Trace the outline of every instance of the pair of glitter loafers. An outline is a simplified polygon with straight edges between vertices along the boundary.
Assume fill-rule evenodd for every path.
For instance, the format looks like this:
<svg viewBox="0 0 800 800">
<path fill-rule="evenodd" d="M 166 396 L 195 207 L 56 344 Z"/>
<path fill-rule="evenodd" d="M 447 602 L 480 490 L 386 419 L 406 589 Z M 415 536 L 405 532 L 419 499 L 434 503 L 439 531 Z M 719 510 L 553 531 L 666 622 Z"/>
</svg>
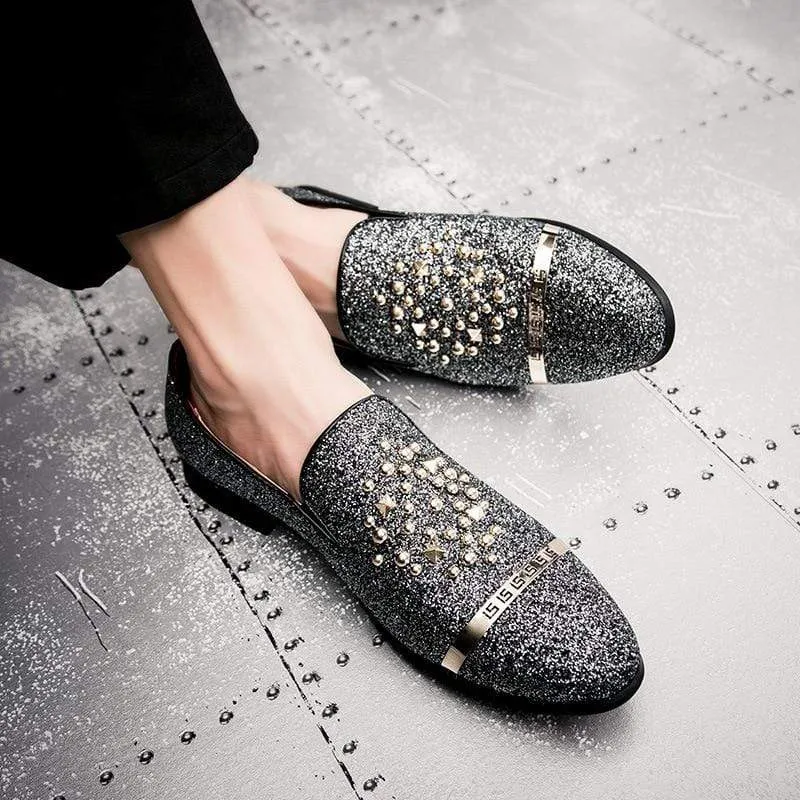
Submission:
<svg viewBox="0 0 800 800">
<path fill-rule="evenodd" d="M 301 503 L 225 446 L 207 427 L 190 402 L 188 365 L 179 341 L 170 354 L 166 394 L 167 423 L 191 488 L 216 507 L 256 529 L 268 531 L 279 521 L 310 543 L 397 644 L 435 671 L 476 692 L 499 696 L 551 713 L 594 713 L 614 708 L 635 694 L 645 670 L 633 630 L 612 598 L 563 541 L 439 449 L 400 409 L 374 394 L 344 410 L 318 438 L 306 458 L 300 475 Z M 338 288 L 339 320 L 347 341 L 337 343 L 340 353 L 398 365 L 459 383 L 502 386 L 590 380 L 644 367 L 659 359 L 670 346 L 674 325 L 670 303 L 657 283 L 627 256 L 588 233 L 546 220 L 441 214 L 400 214 L 314 187 L 295 187 L 283 190 L 302 203 L 364 211 L 368 216 L 350 232 L 341 255 Z"/>
<path fill-rule="evenodd" d="M 666 293 L 646 270 L 612 245 L 579 228 L 551 220 L 483 215 L 410 213 L 382 210 L 371 204 L 313 186 L 283 187 L 285 194 L 306 205 L 354 210 L 368 215 L 348 235 L 340 257 L 337 298 L 339 323 L 347 341 L 337 343 L 340 356 L 354 356 L 407 368 L 461 384 L 518 387 L 531 383 L 567 383 L 593 380 L 647 367 L 664 356 L 674 337 L 674 314 Z"/>
</svg>

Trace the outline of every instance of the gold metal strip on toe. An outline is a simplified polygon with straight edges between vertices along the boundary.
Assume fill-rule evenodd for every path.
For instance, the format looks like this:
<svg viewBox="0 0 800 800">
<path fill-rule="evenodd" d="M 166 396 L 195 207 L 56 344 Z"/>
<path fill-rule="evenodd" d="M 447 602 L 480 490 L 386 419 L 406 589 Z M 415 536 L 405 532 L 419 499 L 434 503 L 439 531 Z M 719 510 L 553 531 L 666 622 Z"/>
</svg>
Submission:
<svg viewBox="0 0 800 800">
<path fill-rule="evenodd" d="M 528 362 L 531 383 L 547 383 L 547 378 L 544 360 L 544 303 L 549 272 L 556 243 L 556 236 L 562 229 L 550 223 L 545 223 L 535 252 L 528 308 L 528 331 L 529 335 Z"/>
<path fill-rule="evenodd" d="M 493 624 L 518 597 L 558 558 L 568 551 L 567 545 L 559 539 L 554 538 L 539 551 L 496 590 L 484 603 L 473 617 L 462 630 L 448 650 L 441 665 L 456 675 L 464 661 L 477 646 Z"/>
</svg>

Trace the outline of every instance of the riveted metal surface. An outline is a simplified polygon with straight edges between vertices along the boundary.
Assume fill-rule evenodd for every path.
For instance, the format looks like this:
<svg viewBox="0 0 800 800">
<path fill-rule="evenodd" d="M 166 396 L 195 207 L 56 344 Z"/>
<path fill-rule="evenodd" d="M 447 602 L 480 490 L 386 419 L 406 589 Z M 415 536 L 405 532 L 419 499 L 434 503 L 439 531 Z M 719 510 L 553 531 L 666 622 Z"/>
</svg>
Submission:
<svg viewBox="0 0 800 800">
<path fill-rule="evenodd" d="M 785 92 L 797 75 L 788 51 L 799 32 L 788 2 L 759 6 L 757 19 L 721 0 L 702 4 L 617 2 L 404 4 L 228 2 L 199 5 L 240 101 L 262 138 L 256 174 L 277 182 L 313 182 L 395 207 L 534 213 L 583 225 L 629 251 L 659 278 L 675 302 L 679 330 L 672 353 L 654 370 L 588 385 L 538 387 L 522 393 L 469 390 L 380 367 L 359 369 L 370 385 L 399 404 L 448 450 L 573 544 L 624 608 L 638 633 L 648 669 L 643 688 L 624 708 L 598 717 L 556 720 L 467 698 L 406 663 L 314 554 L 283 530 L 260 536 L 207 507 L 188 491 L 163 423 L 161 401 L 165 354 L 172 336 L 137 272 L 127 268 L 101 289 L 70 296 L 4 266 L 0 271 L 0 399 L 5 537 L 2 562 L 3 637 L 0 792 L 13 798 L 71 797 L 494 797 L 785 798 L 800 793 L 798 630 L 800 387 L 791 359 L 797 340 L 797 102 Z M 749 48 L 775 75 L 755 74 L 730 54 Z M 73 585 L 96 623 L 105 650 L 57 570 Z M 87 585 L 108 605 L 108 619 L 77 585 L 81 568 Z"/>
</svg>

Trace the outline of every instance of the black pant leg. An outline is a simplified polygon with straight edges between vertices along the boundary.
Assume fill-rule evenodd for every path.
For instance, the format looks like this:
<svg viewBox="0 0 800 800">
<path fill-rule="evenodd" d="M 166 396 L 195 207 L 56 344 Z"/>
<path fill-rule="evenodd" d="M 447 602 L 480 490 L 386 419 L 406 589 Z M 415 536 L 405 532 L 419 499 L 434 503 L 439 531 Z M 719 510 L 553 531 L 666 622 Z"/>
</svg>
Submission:
<svg viewBox="0 0 800 800">
<path fill-rule="evenodd" d="M 52 9 L 21 3 L 0 12 L 0 81 L 3 89 L 0 158 L 0 255 L 54 283 L 72 288 L 99 284 L 127 262 L 128 256 L 116 234 L 171 217 L 225 186 L 252 163 L 258 140 L 238 107 L 190 0 L 112 2 L 59 5 Z"/>
</svg>

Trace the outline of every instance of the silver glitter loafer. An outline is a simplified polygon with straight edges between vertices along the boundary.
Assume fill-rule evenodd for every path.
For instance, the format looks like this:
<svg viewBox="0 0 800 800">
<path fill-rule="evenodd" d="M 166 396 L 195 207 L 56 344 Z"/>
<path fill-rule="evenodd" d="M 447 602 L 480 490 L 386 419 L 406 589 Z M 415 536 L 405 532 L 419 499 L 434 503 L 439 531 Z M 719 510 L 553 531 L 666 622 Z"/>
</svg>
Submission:
<svg viewBox="0 0 800 800">
<path fill-rule="evenodd" d="M 530 383 L 566 383 L 592 380 L 643 368 L 659 360 L 670 348 L 674 335 L 674 314 L 664 290 L 642 267 L 612 245 L 575 226 L 543 219 L 458 214 L 404 213 L 391 211 L 313 186 L 283 187 L 294 200 L 310 205 L 352 209 L 369 215 L 350 232 L 340 255 L 337 308 L 349 352 L 340 347 L 340 355 L 358 355 L 412 369 L 455 382 L 478 385 L 521 386 Z"/>
<path fill-rule="evenodd" d="M 171 351 L 166 391 L 167 423 L 190 486 L 208 502 L 252 527 L 267 532 L 279 521 L 311 544 L 398 645 L 436 673 L 456 680 L 466 690 L 497 695 L 552 713 L 593 713 L 612 709 L 631 697 L 642 681 L 643 665 L 634 633 L 619 608 L 593 575 L 558 538 L 439 449 L 392 403 L 373 394 L 348 408 L 319 436 L 306 458 L 300 476 L 302 504 L 240 458 L 210 433 L 188 400 L 188 370 L 182 346 L 177 342 Z"/>
</svg>

